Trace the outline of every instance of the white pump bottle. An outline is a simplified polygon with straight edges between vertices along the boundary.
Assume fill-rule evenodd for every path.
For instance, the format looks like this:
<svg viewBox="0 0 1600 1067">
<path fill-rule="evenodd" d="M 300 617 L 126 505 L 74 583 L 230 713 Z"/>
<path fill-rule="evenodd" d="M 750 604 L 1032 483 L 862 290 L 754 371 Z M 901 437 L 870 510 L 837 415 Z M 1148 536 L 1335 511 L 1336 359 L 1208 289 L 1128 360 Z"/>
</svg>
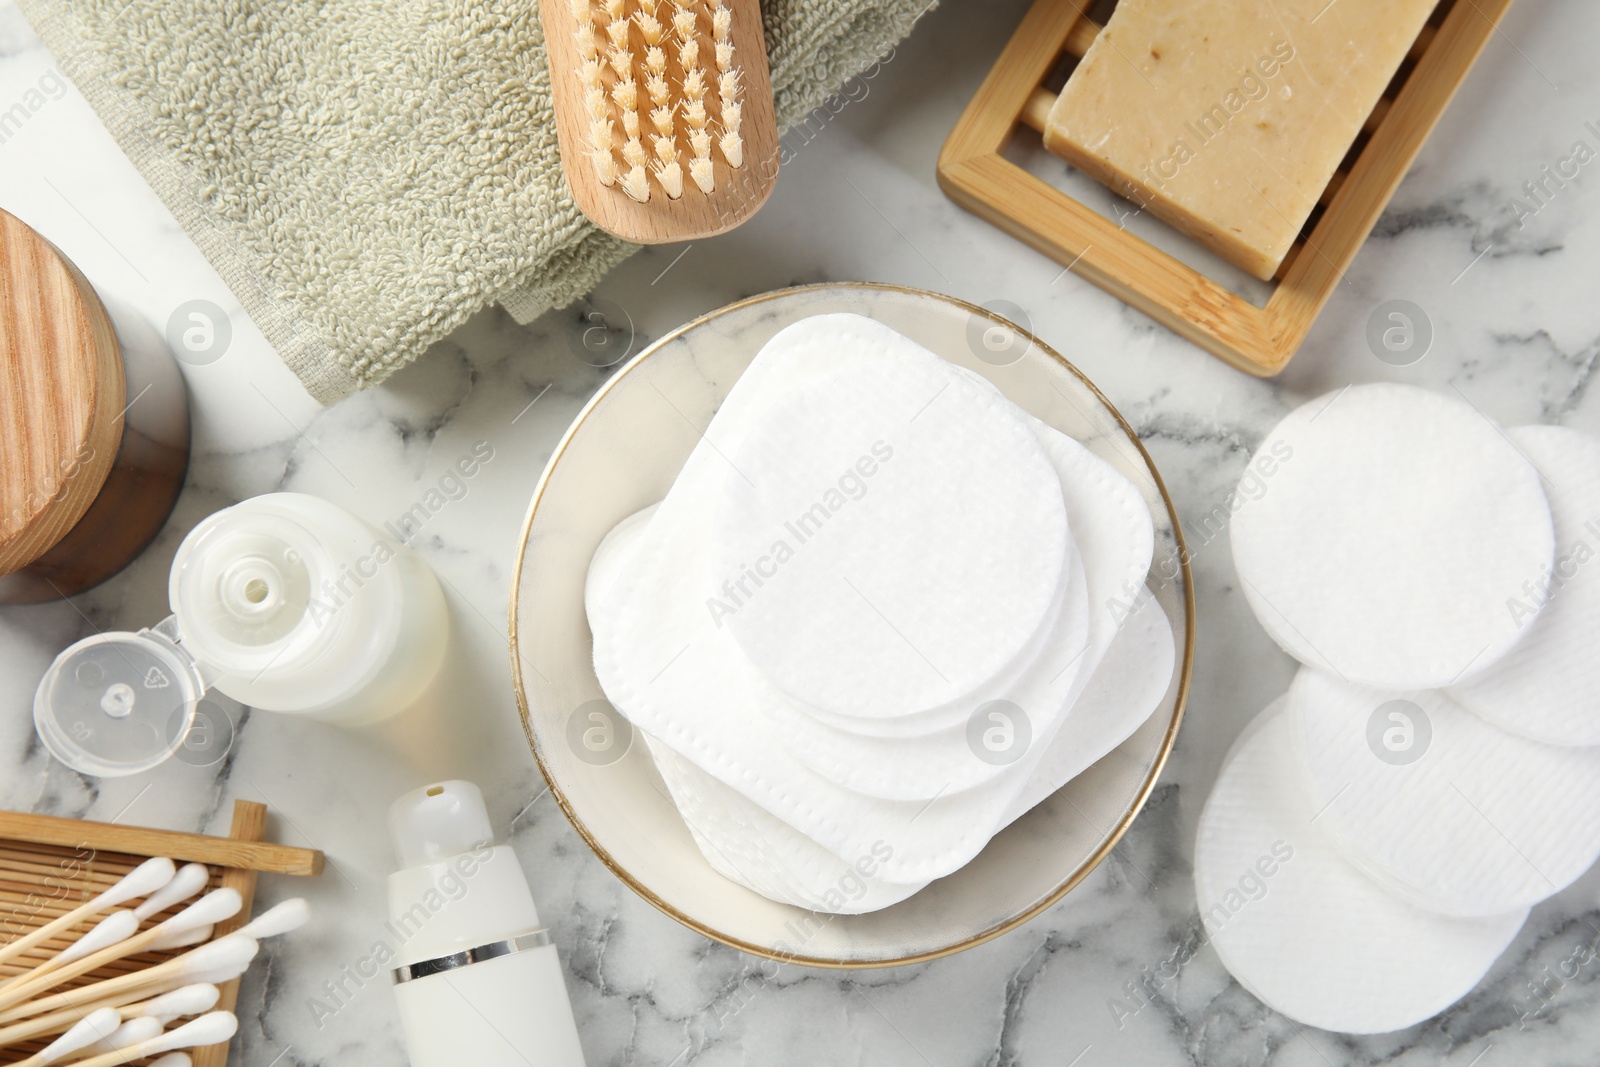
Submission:
<svg viewBox="0 0 1600 1067">
<path fill-rule="evenodd" d="M 390 934 L 401 944 L 392 976 L 412 1067 L 583 1067 L 584 1060 L 557 952 L 540 920 L 522 869 L 510 846 L 496 845 L 481 792 L 473 783 L 458 780 L 438 783 L 401 796 L 390 808 L 390 830 L 401 868 L 388 879 Z"/>
</svg>

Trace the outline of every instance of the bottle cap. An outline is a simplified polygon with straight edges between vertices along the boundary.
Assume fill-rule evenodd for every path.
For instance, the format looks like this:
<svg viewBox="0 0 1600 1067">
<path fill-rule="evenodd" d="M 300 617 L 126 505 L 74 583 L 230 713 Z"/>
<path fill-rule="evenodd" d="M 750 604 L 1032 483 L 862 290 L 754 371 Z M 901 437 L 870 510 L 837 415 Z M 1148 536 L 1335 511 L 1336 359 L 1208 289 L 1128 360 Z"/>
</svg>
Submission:
<svg viewBox="0 0 1600 1067">
<path fill-rule="evenodd" d="M 453 780 L 430 785 L 403 795 L 390 806 L 389 819 L 392 840 L 401 868 L 408 868 L 453 857 L 494 842 L 494 835 L 482 793 L 472 782 Z"/>
<path fill-rule="evenodd" d="M 173 754 L 185 740 L 207 686 L 196 664 L 177 642 L 171 618 L 155 628 L 131 632 L 108 632 L 85 638 L 61 652 L 49 668 L 35 693 L 34 717 L 39 736 L 56 758 L 80 773 L 98 777 L 126 776 L 153 768 Z"/>
</svg>

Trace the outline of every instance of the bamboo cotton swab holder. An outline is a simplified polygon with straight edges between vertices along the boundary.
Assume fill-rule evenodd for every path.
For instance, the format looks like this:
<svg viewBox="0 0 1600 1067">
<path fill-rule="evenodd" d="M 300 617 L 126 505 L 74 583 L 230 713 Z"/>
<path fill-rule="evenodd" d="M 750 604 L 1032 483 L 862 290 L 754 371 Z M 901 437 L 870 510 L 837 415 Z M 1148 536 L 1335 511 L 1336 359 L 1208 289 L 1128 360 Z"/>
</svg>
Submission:
<svg viewBox="0 0 1600 1067">
<path fill-rule="evenodd" d="M 244 927 L 250 920 L 257 875 L 262 872 L 302 876 L 317 875 L 324 861 L 319 851 L 263 843 L 267 807 L 250 801 L 236 801 L 230 835 L 225 838 L 0 811 L 0 947 L 72 912 L 111 887 L 151 857 L 171 857 L 180 863 L 203 864 L 209 881 L 189 899 L 179 900 L 148 918 L 164 921 L 193 904 L 200 893 L 228 887 L 240 893 L 242 909 L 214 929 L 218 938 Z M 109 910 L 73 922 L 0 965 L 0 982 L 28 973 L 69 946 L 104 918 Z M 141 952 L 109 962 L 61 984 L 59 991 L 81 989 L 103 980 L 135 976 L 190 950 L 174 945 L 163 950 Z M 0 1064 L 20 1063 L 56 1040 L 52 1035 L 0 1049 Z M 225 1067 L 229 1047 L 225 1042 L 190 1049 L 195 1067 Z M 230 1011 L 238 998 L 238 979 L 218 983 L 217 1011 Z M 153 994 L 149 990 L 113 999 L 124 1004 L 147 999 Z"/>
</svg>

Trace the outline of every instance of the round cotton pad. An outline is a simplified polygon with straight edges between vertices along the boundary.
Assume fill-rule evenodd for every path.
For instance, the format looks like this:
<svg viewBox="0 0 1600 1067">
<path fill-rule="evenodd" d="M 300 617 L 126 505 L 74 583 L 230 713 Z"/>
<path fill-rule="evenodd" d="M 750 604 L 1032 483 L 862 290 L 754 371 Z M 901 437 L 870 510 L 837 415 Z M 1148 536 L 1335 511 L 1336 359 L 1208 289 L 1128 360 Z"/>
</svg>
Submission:
<svg viewBox="0 0 1600 1067">
<path fill-rule="evenodd" d="M 1107 463 L 1074 440 L 1038 422 L 1032 425 L 1058 476 L 1074 544 L 1069 550 L 1074 562 L 1063 591 L 1069 599 L 1039 648 L 944 712 L 953 712 L 942 729 L 908 729 L 892 734 L 889 727 L 929 720 L 931 712 L 880 720 L 844 719 L 817 709 L 786 702 L 770 705 L 773 728 L 796 756 L 820 774 L 858 793 L 895 800 L 923 799 L 957 793 L 1005 772 L 1014 761 L 985 758 L 991 754 L 973 747 L 972 719 L 988 701 L 1006 700 L 1027 718 L 1027 745 L 1055 746 L 1065 730 L 1069 754 L 1083 752 L 1077 727 L 1069 724 L 1076 700 L 1128 618 L 1115 607 L 1140 587 L 1149 571 L 1153 545 L 1153 526 L 1136 487 Z M 1085 743 L 1095 744 L 1092 726 Z"/>
<path fill-rule="evenodd" d="M 1087 647 L 1076 636 L 1078 628 L 1047 627 L 1012 666 L 955 704 L 902 717 L 876 719 L 842 716 L 814 706 L 803 708 L 811 717 L 847 733 L 884 738 L 916 737 L 967 725 L 975 706 L 995 697 L 1007 698 L 1025 708 L 1038 727 L 1053 718 L 1050 708 L 1068 706 L 1082 690 L 1126 618 L 1126 604 L 1142 586 L 1149 572 L 1155 540 L 1151 516 L 1137 487 L 1110 464 L 1081 443 L 1029 416 L 1025 417 L 1057 472 L 1072 538 L 1082 561 L 1082 575 L 1075 578 L 1070 567 L 1063 591 L 1070 606 L 1087 590 L 1084 608 L 1089 634 Z M 993 385 L 960 367 L 955 370 L 985 391 L 994 392 Z"/>
<path fill-rule="evenodd" d="M 1417 904 L 1448 915 L 1490 916 L 1537 903 L 1572 883 L 1600 857 L 1600 748 L 1558 748 L 1509 734 L 1459 706 L 1441 691 L 1394 693 L 1360 687 L 1308 668 L 1300 671 L 1289 691 L 1290 711 L 1303 738 L 1304 764 L 1312 801 L 1322 812 L 1318 824 L 1361 869 Z"/>
<path fill-rule="evenodd" d="M 1028 747 L 1047 744 L 1057 735 L 1076 695 L 1102 651 L 1092 646 L 1085 569 L 1075 546 L 1069 546 L 1072 558 L 1066 603 L 1049 626 L 1047 650 L 982 688 L 956 709 L 962 718 L 943 729 L 891 738 L 845 731 L 811 716 L 803 706 L 784 698 L 766 705 L 768 726 L 794 757 L 814 772 L 852 792 L 884 800 L 928 802 L 936 797 L 951 797 L 1006 775 Z M 973 740 L 972 718 L 993 702 L 1003 702 L 1007 712 L 1005 750 L 992 754 Z"/>
<path fill-rule="evenodd" d="M 1551 426 L 1531 426 L 1509 430 L 1510 437 L 1542 474 L 1554 519 L 1557 549 L 1549 581 L 1533 574 L 1505 607 L 1524 633 L 1522 639 L 1501 661 L 1450 691 L 1465 706 L 1504 729 L 1549 744 L 1581 746 L 1600 745 L 1600 658 L 1595 655 L 1596 636 L 1600 634 L 1600 440 L 1573 430 Z"/>
<path fill-rule="evenodd" d="M 713 588 L 705 606 L 777 687 L 800 702 L 867 719 L 911 714 L 964 698 L 1015 661 L 1038 635 L 1061 589 L 1069 525 L 1056 473 L 1022 414 L 991 389 L 956 388 L 950 369 L 911 359 L 860 361 L 806 383 L 776 401 L 750 427 L 729 461 L 712 546 Z"/>
<path fill-rule="evenodd" d="M 1244 594 L 1262 625 L 1282 647 L 1302 662 L 1362 683 L 1393 689 L 1448 687 L 1489 666 L 1506 653 L 1524 632 L 1505 607 L 1529 579 L 1547 573 L 1554 555 L 1552 521 L 1537 473 L 1493 423 L 1463 402 L 1407 385 L 1359 385 L 1313 400 L 1286 417 L 1258 449 L 1237 492 L 1231 527 L 1233 554 Z"/>
<path fill-rule="evenodd" d="M 1389 893 L 1349 864 L 1322 834 L 1316 810 L 1297 781 L 1294 723 L 1277 703 L 1255 720 L 1234 746 L 1200 818 L 1195 853 L 1195 882 L 1199 911 L 1212 946 L 1235 979 L 1267 1005 L 1304 1024 L 1344 1033 L 1383 1033 L 1409 1027 L 1445 1009 L 1473 988 L 1520 929 L 1527 911 L 1476 919 L 1452 918 L 1423 911 Z"/>
</svg>

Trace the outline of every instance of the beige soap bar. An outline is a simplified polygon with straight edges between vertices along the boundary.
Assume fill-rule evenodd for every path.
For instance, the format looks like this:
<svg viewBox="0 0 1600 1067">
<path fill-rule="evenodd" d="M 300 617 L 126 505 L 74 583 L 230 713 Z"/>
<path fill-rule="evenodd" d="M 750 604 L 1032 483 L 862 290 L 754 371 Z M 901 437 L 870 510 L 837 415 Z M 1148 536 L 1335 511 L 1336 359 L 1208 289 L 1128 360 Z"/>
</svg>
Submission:
<svg viewBox="0 0 1600 1067">
<path fill-rule="evenodd" d="M 1331 177 L 1435 6 L 1431 0 L 1121 0 L 1059 96 L 1049 115 L 1044 141 L 1051 150 L 1237 265 L 1263 279 L 1271 279 Z"/>
</svg>

